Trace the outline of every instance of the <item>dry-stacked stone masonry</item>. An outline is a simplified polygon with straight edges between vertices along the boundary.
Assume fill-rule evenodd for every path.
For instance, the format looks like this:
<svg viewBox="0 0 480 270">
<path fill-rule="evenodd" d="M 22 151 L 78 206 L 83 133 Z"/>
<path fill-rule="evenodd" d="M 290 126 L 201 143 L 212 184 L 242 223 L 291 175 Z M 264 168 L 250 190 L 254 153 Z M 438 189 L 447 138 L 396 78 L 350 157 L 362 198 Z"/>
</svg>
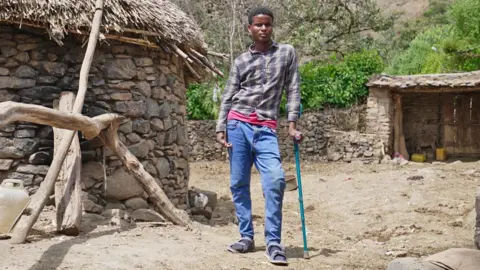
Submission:
<svg viewBox="0 0 480 270">
<path fill-rule="evenodd" d="M 383 157 L 384 145 L 380 137 L 375 133 L 369 134 L 365 133 L 365 107 L 355 107 L 346 110 L 338 109 L 328 109 L 320 112 L 308 113 L 302 115 L 298 122 L 299 129 L 305 134 L 305 139 L 300 147 L 301 159 L 313 161 L 335 161 L 366 163 L 378 162 Z M 211 120 L 204 121 L 188 121 L 188 128 L 190 161 L 218 160 L 223 161 L 227 160 L 227 151 L 218 144 L 215 140 L 215 121 Z M 283 160 L 288 161 L 294 161 L 294 156 L 293 143 L 287 132 L 288 130 L 288 123 L 286 118 L 280 118 L 277 130 L 280 152 Z"/>
<path fill-rule="evenodd" d="M 187 208 L 186 203 L 189 171 L 188 166 L 187 132 L 185 119 L 186 111 L 185 103 L 186 91 L 180 60 L 171 54 L 166 54 L 159 50 L 151 50 L 144 47 L 108 40 L 97 47 L 90 73 L 88 89 L 83 114 L 90 116 L 94 116 L 110 112 L 118 113 L 127 117 L 128 121 L 119 128 L 120 139 L 128 146 L 130 151 L 140 160 L 146 169 L 158 182 L 175 205 L 181 208 Z M 51 107 L 62 91 L 78 91 L 79 73 L 85 52 L 84 39 L 79 36 L 71 35 L 63 41 L 64 46 L 60 47 L 46 35 L 44 30 L 22 30 L 4 25 L 0 27 L 0 101 L 14 101 Z M 116 207 L 133 209 L 148 208 L 142 189 L 137 183 L 122 167 L 122 163 L 109 151 L 104 152 L 98 140 L 85 141 L 81 138 L 83 185 L 86 197 L 84 207 L 87 212 L 101 213 L 109 203 Z M 24 180 L 30 194 L 35 193 L 47 172 L 53 156 L 53 132 L 51 127 L 25 123 L 15 123 L 0 129 L 0 179 L 13 178 Z M 102 165 L 105 156 L 105 167 Z M 104 179 L 104 168 L 107 175 Z"/>
</svg>

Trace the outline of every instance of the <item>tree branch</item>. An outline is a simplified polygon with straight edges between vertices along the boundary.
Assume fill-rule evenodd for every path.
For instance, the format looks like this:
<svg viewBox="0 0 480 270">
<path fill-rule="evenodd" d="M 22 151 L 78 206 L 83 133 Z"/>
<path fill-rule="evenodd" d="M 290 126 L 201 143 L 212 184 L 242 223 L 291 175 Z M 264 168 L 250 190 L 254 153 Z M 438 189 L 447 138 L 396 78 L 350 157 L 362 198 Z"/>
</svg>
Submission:
<svg viewBox="0 0 480 270">
<path fill-rule="evenodd" d="M 71 130 L 77 130 L 81 131 L 86 139 L 89 140 L 97 136 L 102 130 L 106 128 L 114 121 L 122 121 L 126 118 L 117 114 L 104 114 L 91 118 L 78 113 L 60 111 L 38 105 L 28 104 L 8 101 L 0 103 L 0 127 L 4 126 L 12 122 L 19 121 L 30 122 L 44 125 L 48 125 L 53 127 Z"/>
<path fill-rule="evenodd" d="M 118 122 L 112 122 L 112 124 L 104 131 L 100 134 L 100 138 L 104 144 L 117 155 L 127 170 L 138 182 L 143 188 L 149 196 L 149 200 L 153 205 L 154 209 L 159 213 L 172 222 L 177 225 L 186 226 L 190 223 L 189 218 L 185 211 L 176 208 L 170 201 L 167 196 L 151 175 L 147 172 L 139 161 L 118 138 L 117 132 L 119 124 Z"/>
</svg>

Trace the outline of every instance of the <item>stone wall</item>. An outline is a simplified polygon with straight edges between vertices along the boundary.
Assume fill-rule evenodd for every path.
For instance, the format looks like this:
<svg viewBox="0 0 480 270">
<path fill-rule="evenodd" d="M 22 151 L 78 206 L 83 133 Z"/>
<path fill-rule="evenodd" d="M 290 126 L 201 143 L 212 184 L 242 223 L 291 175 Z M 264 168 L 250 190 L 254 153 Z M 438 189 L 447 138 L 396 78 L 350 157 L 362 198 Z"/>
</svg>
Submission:
<svg viewBox="0 0 480 270">
<path fill-rule="evenodd" d="M 300 148 L 302 160 L 321 161 L 341 161 L 350 162 L 355 161 L 367 163 L 376 162 L 381 158 L 383 145 L 380 137 L 375 134 L 367 134 L 363 133 L 365 129 L 365 108 L 360 107 L 347 110 L 340 110 L 328 109 L 321 112 L 309 113 L 304 114 L 298 123 L 299 129 L 306 135 L 305 139 Z M 215 140 L 215 121 L 188 121 L 189 150 L 191 161 L 214 160 L 226 161 L 227 157 L 227 151 L 221 147 Z M 279 120 L 279 126 L 277 130 L 282 158 L 287 161 L 292 161 L 294 157 L 293 144 L 287 133 L 288 129 L 288 122 L 283 118 Z"/>
<path fill-rule="evenodd" d="M 98 46 L 93 60 L 83 114 L 93 116 L 109 112 L 113 112 L 125 115 L 128 121 L 120 127 L 119 137 L 139 159 L 150 174 L 156 178 L 174 204 L 185 209 L 188 185 L 188 157 L 186 123 L 185 91 L 181 61 L 177 58 L 164 53 L 109 40 L 108 44 L 104 43 Z M 65 39 L 63 47 L 58 46 L 40 31 L 30 29 L 20 30 L 0 25 L 0 102 L 11 101 L 42 105 L 50 108 L 62 91 L 76 91 L 78 87 L 78 77 L 86 46 L 82 48 L 83 38 L 75 36 Z M 81 139 L 83 170 L 83 188 L 88 199 L 84 200 L 84 209 L 90 212 L 100 213 L 109 202 L 121 208 L 148 208 L 143 191 L 134 179 L 125 172 L 120 161 L 109 151 L 103 151 L 98 140 L 85 141 Z M 0 129 L 0 180 L 7 178 L 23 179 L 30 194 L 35 193 L 47 172 L 52 159 L 53 149 L 53 128 L 29 123 L 14 123 Z M 103 155 L 106 161 L 105 169 L 108 178 L 104 179 Z"/>
<path fill-rule="evenodd" d="M 381 89 L 372 87 L 369 91 L 369 96 L 367 100 L 366 123 L 366 133 L 371 134 L 377 134 L 385 144 L 385 149 L 386 153 L 392 154 L 391 151 L 393 151 L 393 130 L 394 110 L 394 106 L 390 91 L 387 89 Z"/>
<path fill-rule="evenodd" d="M 436 93 L 407 93 L 402 95 L 402 102 L 404 125 L 404 131 L 407 149 L 409 153 L 425 152 L 431 161 L 435 157 L 431 146 L 436 140 L 436 143 L 440 143 L 441 124 L 440 126 L 441 118 L 440 94 Z"/>
</svg>

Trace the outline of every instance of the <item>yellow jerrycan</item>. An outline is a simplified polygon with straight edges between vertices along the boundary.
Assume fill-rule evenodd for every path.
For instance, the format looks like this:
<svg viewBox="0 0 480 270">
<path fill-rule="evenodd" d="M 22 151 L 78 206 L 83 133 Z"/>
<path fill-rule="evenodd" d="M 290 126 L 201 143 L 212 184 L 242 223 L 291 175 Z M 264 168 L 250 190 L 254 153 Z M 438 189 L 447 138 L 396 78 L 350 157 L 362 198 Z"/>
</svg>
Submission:
<svg viewBox="0 0 480 270">
<path fill-rule="evenodd" d="M 24 185 L 22 180 L 12 179 L 4 179 L 0 186 L 0 233 L 8 233 L 10 232 L 30 201 L 30 198 L 27 191 L 25 190 Z"/>
</svg>

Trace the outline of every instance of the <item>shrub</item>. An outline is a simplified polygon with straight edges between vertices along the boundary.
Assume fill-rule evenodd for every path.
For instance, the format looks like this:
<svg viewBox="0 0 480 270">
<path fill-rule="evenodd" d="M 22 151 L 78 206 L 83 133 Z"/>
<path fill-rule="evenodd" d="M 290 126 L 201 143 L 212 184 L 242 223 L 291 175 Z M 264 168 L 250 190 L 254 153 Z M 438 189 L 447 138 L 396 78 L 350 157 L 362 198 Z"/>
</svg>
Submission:
<svg viewBox="0 0 480 270">
<path fill-rule="evenodd" d="M 187 93 L 187 119 L 196 120 L 204 120 L 215 119 L 217 118 L 220 105 L 221 98 L 221 94 L 225 85 L 227 77 L 219 80 L 218 81 L 212 80 L 208 82 L 199 84 L 192 84 L 188 86 Z"/>
<path fill-rule="evenodd" d="M 353 53 L 346 55 L 344 59 L 339 59 L 335 54 L 331 57 L 329 62 L 312 62 L 305 65 L 300 68 L 301 76 L 302 80 L 301 87 L 303 103 L 306 109 L 319 109 L 326 105 L 338 107 L 346 107 L 362 101 L 368 94 L 368 89 L 365 84 L 373 74 L 381 72 L 384 68 L 383 61 L 377 51 L 369 50 Z"/>
</svg>

